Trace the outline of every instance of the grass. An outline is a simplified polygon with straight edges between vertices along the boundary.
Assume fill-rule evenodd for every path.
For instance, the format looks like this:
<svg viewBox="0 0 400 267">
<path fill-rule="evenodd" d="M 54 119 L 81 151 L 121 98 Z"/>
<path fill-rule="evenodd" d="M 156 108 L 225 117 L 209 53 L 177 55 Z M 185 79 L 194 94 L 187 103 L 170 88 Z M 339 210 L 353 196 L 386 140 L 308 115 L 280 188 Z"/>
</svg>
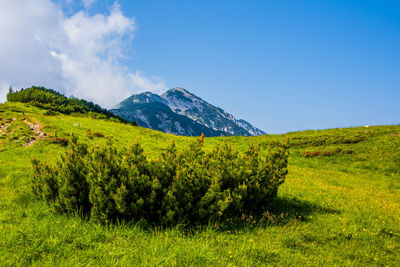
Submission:
<svg viewBox="0 0 400 267">
<path fill-rule="evenodd" d="M 236 220 L 195 227 L 149 228 L 139 223 L 103 225 L 79 217 L 54 214 L 46 204 L 35 199 L 30 187 L 32 170 L 30 159 L 34 157 L 49 162 L 54 161 L 65 148 L 42 139 L 30 147 L 23 147 L 21 142 L 13 142 L 24 137 L 32 137 L 29 127 L 23 122 L 24 118 L 35 119 L 42 124 L 42 130 L 50 134 L 68 138 L 72 130 L 80 139 L 93 145 L 104 143 L 107 136 L 112 136 L 118 146 L 127 146 L 139 141 L 150 156 L 159 154 L 173 138 L 178 147 L 186 146 L 193 138 L 175 136 L 124 124 L 82 117 L 62 116 L 45 116 L 43 110 L 17 103 L 0 105 L 0 124 L 13 118 L 17 119 L 10 126 L 13 132 L 0 140 L 0 265 L 10 266 L 27 265 L 169 265 L 220 265 L 224 266 L 283 265 L 398 265 L 400 256 L 400 126 L 390 126 L 362 127 L 301 132 L 253 137 L 205 138 L 205 148 L 227 141 L 236 149 L 243 150 L 250 142 L 259 143 L 264 147 L 290 138 L 291 144 L 288 176 L 278 193 L 278 197 L 261 219 L 246 215 Z M 339 151 L 340 149 L 352 152 L 306 158 L 302 157 L 302 151 Z M 105 135 L 91 135 L 88 130 Z"/>
</svg>

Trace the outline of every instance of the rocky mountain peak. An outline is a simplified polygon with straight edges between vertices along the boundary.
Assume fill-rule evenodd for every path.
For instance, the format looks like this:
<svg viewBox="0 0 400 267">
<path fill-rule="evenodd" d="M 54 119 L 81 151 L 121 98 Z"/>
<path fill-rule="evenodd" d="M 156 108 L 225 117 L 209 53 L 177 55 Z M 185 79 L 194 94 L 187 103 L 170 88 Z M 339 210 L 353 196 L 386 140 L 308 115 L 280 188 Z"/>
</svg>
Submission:
<svg viewBox="0 0 400 267">
<path fill-rule="evenodd" d="M 256 128 L 246 121 L 242 120 L 238 120 L 232 115 L 219 108 L 212 105 L 181 87 L 175 87 L 160 95 L 149 92 L 133 95 L 120 103 L 117 108 L 112 110 L 116 114 L 128 120 L 134 120 L 141 126 L 176 134 L 183 135 L 200 135 L 202 132 L 208 136 L 222 136 L 239 135 L 248 136 L 265 134 L 264 132 Z"/>
</svg>

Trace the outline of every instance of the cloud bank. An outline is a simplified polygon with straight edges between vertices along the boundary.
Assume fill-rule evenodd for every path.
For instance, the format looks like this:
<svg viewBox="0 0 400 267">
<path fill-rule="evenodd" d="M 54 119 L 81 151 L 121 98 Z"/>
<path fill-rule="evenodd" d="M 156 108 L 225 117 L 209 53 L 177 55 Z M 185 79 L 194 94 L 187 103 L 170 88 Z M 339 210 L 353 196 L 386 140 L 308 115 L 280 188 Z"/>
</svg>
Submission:
<svg viewBox="0 0 400 267">
<path fill-rule="evenodd" d="M 109 108 L 133 93 L 144 91 L 162 91 L 167 88 L 162 78 L 148 76 L 141 72 L 128 70 L 121 62 L 127 56 L 123 52 L 133 39 L 136 28 L 134 19 L 124 16 L 121 11 L 119 5 L 114 4 L 107 14 L 99 14 L 89 15 L 87 9 L 95 2 L 86 0 L 82 2 L 84 9 L 67 16 L 59 5 L 47 0 L 0 0 L 0 101 L 3 102 L 10 85 L 17 89 L 38 85 L 54 89 L 65 94 L 87 99 Z"/>
</svg>

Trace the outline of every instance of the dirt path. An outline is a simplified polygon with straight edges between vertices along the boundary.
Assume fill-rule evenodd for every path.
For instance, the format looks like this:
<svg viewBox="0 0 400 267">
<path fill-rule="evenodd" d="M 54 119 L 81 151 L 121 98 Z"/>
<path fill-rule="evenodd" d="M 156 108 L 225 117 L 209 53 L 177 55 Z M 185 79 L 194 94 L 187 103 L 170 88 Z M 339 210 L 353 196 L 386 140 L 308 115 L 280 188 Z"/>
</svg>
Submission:
<svg viewBox="0 0 400 267">
<path fill-rule="evenodd" d="M 35 134 L 35 138 L 31 140 L 30 140 L 26 143 L 22 145 L 25 146 L 30 146 L 37 142 L 38 141 L 46 137 L 48 135 L 41 130 L 42 125 L 39 122 L 32 119 L 30 120 L 34 121 L 33 123 L 29 121 L 26 119 L 22 120 L 27 124 L 28 124 L 30 128 Z"/>
</svg>

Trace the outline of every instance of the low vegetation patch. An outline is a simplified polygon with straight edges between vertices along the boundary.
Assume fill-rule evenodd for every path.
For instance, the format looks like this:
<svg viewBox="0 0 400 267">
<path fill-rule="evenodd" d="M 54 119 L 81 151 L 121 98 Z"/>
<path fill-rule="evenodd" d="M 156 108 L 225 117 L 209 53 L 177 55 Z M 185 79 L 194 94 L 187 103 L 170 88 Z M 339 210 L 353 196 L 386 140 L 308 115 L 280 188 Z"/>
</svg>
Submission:
<svg viewBox="0 0 400 267">
<path fill-rule="evenodd" d="M 329 147 L 325 147 L 318 150 L 304 150 L 300 152 L 300 156 L 304 157 L 305 158 L 309 158 L 321 156 L 331 156 L 341 154 L 352 154 L 353 152 L 354 151 L 350 149 L 346 149 L 338 147 L 331 147 L 327 146 Z"/>
<path fill-rule="evenodd" d="M 69 142 L 70 141 L 66 138 L 62 137 L 49 137 L 45 139 L 46 141 L 54 144 L 58 144 L 62 146 L 67 146 Z"/>
<path fill-rule="evenodd" d="M 291 138 L 290 142 L 290 146 L 293 147 L 317 146 L 324 146 L 342 144 L 355 144 L 363 141 L 373 134 L 372 132 L 358 132 L 354 133 L 345 135 L 328 135 L 304 136 L 298 137 L 296 136 Z"/>
<path fill-rule="evenodd" d="M 148 160 L 139 142 L 127 149 L 117 150 L 110 138 L 106 145 L 100 147 L 96 146 L 90 148 L 85 144 L 79 142 L 75 136 L 71 136 L 68 150 L 54 166 L 50 166 L 37 160 L 32 160 L 34 169 L 33 182 L 33 191 L 39 198 L 48 202 L 59 213 L 80 213 L 105 223 L 116 221 L 143 221 L 147 223 L 161 225 L 201 223 L 240 216 L 244 214 L 254 214 L 264 211 L 276 195 L 278 188 L 284 181 L 287 171 L 288 150 L 285 144 L 269 150 L 261 157 L 260 146 L 250 145 L 246 151 L 242 153 L 233 150 L 229 144 L 219 145 L 207 153 L 202 150 L 204 137 L 196 140 L 186 150 L 178 152 L 174 142 L 167 148 L 157 160 Z"/>
<path fill-rule="evenodd" d="M 93 132 L 89 129 L 88 128 L 87 133 L 88 137 L 91 139 L 93 139 L 95 137 L 104 137 L 104 134 L 99 132 Z"/>
</svg>

